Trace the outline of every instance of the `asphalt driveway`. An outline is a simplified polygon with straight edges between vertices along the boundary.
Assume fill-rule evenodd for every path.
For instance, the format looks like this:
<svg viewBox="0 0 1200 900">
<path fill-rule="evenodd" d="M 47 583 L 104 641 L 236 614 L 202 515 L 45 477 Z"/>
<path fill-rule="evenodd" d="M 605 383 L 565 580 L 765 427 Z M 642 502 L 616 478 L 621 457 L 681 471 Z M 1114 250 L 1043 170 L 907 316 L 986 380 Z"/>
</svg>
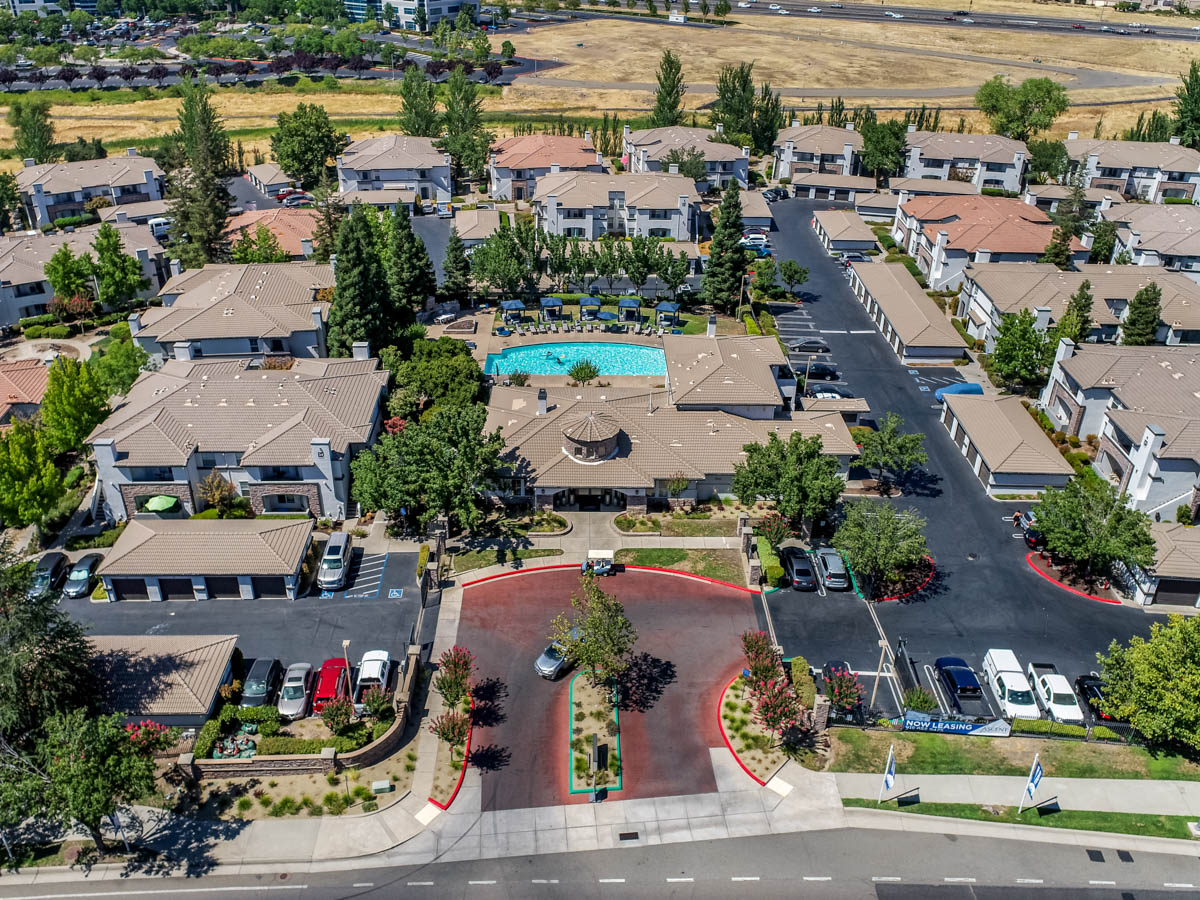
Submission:
<svg viewBox="0 0 1200 900">
<path fill-rule="evenodd" d="M 620 713 L 622 758 L 625 762 L 623 789 L 614 798 L 629 799 L 708 792 L 716 789 L 708 748 L 723 746 L 715 711 L 721 690 L 742 667 L 739 634 L 757 626 L 751 594 L 740 590 L 661 573 L 628 571 L 604 580 L 603 588 L 620 598 L 639 633 L 633 676 L 626 680 Z M 575 567 L 539 572 L 534 570 L 466 587 L 464 591 L 457 643 L 475 653 L 484 703 L 477 705 L 471 762 L 482 770 L 483 810 L 513 809 L 587 801 L 586 795 L 568 795 L 569 738 L 568 675 L 550 683 L 534 673 L 533 662 L 543 648 L 552 616 L 569 609 L 569 597 L 579 584 Z"/>
</svg>

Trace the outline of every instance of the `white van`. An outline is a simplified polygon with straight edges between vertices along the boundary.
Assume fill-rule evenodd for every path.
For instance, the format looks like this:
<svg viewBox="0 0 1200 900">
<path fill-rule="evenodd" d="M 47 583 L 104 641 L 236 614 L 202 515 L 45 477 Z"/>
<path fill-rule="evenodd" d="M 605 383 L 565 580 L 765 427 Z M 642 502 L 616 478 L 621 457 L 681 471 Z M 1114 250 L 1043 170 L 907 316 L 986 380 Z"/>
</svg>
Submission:
<svg viewBox="0 0 1200 900">
<path fill-rule="evenodd" d="M 346 581 L 351 553 L 351 544 L 350 535 L 345 532 L 334 532 L 328 540 L 321 560 L 317 578 L 318 587 L 324 590 L 336 590 L 342 588 Z"/>
<path fill-rule="evenodd" d="M 983 678 L 990 684 L 993 693 L 1000 705 L 1001 714 L 1006 718 L 1041 719 L 1041 713 L 1032 689 L 1014 653 L 1006 649 L 988 649 L 983 661 Z"/>
<path fill-rule="evenodd" d="M 148 220 L 146 224 L 155 238 L 161 239 L 168 234 L 170 227 L 171 221 L 164 217 L 156 217 Z"/>
</svg>

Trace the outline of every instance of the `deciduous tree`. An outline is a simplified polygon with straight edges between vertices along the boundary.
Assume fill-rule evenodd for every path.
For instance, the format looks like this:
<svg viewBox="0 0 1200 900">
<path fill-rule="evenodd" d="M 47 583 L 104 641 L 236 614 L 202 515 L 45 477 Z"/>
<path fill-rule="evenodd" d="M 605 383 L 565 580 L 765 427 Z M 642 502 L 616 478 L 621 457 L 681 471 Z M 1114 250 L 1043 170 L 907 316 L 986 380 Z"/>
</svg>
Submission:
<svg viewBox="0 0 1200 900">
<path fill-rule="evenodd" d="M 127 335 L 122 339 L 114 339 L 98 358 L 95 354 L 87 363 L 94 371 L 95 378 L 106 397 L 126 394 L 149 359 L 148 353 Z"/>
<path fill-rule="evenodd" d="M 859 464 L 869 469 L 876 469 L 881 480 L 886 471 L 892 479 L 900 478 L 927 462 L 927 455 L 923 448 L 924 434 L 919 432 L 907 433 L 901 431 L 903 419 L 898 415 L 889 411 L 877 429 L 863 434 Z"/>
<path fill-rule="evenodd" d="M 436 108 L 436 87 L 417 66 L 409 66 L 405 70 L 400 90 L 402 100 L 398 123 L 398 127 L 401 133 L 411 136 L 434 137 L 440 136 L 440 117 Z"/>
<path fill-rule="evenodd" d="M 593 574 L 581 576 L 579 589 L 572 595 L 570 603 L 575 614 L 572 618 L 561 614 L 555 617 L 550 628 L 550 640 L 561 645 L 565 651 L 564 656 L 578 665 L 594 685 L 599 686 L 609 681 L 619 680 L 629 667 L 632 652 L 638 637 L 637 630 L 625 613 L 624 607 L 616 597 L 601 590 Z"/>
<path fill-rule="evenodd" d="M 820 516 L 832 508 L 844 488 L 844 481 L 838 473 L 837 458 L 824 454 L 820 435 L 804 438 L 799 432 L 793 432 L 785 442 L 773 433 L 768 435 L 766 444 L 745 444 L 746 461 L 735 465 L 731 489 L 742 503 L 751 504 L 760 499 L 774 501 L 779 512 L 792 521 Z"/>
<path fill-rule="evenodd" d="M 274 233 L 264 223 L 258 223 L 252 235 L 249 228 L 242 228 L 240 237 L 234 243 L 231 249 L 233 261 L 240 264 L 276 263 L 289 261 L 291 257 L 280 245 Z"/>
<path fill-rule="evenodd" d="M 1020 383 L 1027 386 L 1040 384 L 1044 378 L 1044 372 L 1048 351 L 1046 335 L 1036 327 L 1036 320 L 1031 310 L 1023 309 L 1020 313 L 1005 315 L 1000 324 L 992 358 L 992 363 L 997 374 L 1007 381 Z"/>
<path fill-rule="evenodd" d="M 16 420 L 0 439 L 0 517 L 6 525 L 20 527 L 40 522 L 63 496 L 64 490 L 61 473 L 55 465 L 53 456 L 39 430 L 28 420 Z"/>
<path fill-rule="evenodd" d="M 1017 85 L 1010 84 L 1003 75 L 997 75 L 980 86 L 975 96 L 976 105 L 989 118 L 994 132 L 1022 141 L 1027 141 L 1051 127 L 1056 119 L 1065 112 L 1069 105 L 1065 88 L 1049 78 L 1030 78 Z"/>
<path fill-rule="evenodd" d="M 683 122 L 683 110 L 682 105 L 687 86 L 683 79 L 683 68 L 679 57 L 671 49 L 665 49 L 660 59 L 657 74 L 657 87 L 654 107 L 651 113 L 651 127 L 656 128 L 677 126 Z"/>
<path fill-rule="evenodd" d="M 890 503 L 870 500 L 857 500 L 846 505 L 844 519 L 832 539 L 833 546 L 844 554 L 866 598 L 872 600 L 876 599 L 881 588 L 900 579 L 904 572 L 919 563 L 928 553 L 924 532 L 926 521 L 915 509 L 900 511 Z"/>
<path fill-rule="evenodd" d="M 486 171 L 489 151 L 495 135 L 483 127 L 483 100 L 478 96 L 477 85 L 468 79 L 461 66 L 453 71 L 446 85 L 445 111 L 443 119 L 445 135 L 441 142 L 442 149 L 449 153 L 457 166 L 474 177 L 482 178 Z"/>
<path fill-rule="evenodd" d="M 93 269 L 99 293 L 97 298 L 106 308 L 122 310 L 144 290 L 150 286 L 149 280 L 145 277 L 141 263 L 137 258 L 125 253 L 120 233 L 111 223 L 104 223 L 98 230 L 92 247 L 97 256 Z"/>
<path fill-rule="evenodd" d="M 1038 527 L 1045 539 L 1047 548 L 1081 572 L 1086 577 L 1107 575 L 1113 564 L 1119 561 L 1148 568 L 1154 562 L 1155 542 L 1150 532 L 1149 516 L 1129 506 L 1127 496 L 1119 492 L 1115 486 L 1096 478 L 1075 478 L 1062 489 L 1047 489 L 1034 509 Z"/>
<path fill-rule="evenodd" d="M 1029 170 L 1030 178 L 1037 183 L 1050 183 L 1059 182 L 1066 173 L 1069 163 L 1069 159 L 1065 145 L 1062 141 L 1047 139 L 1037 139 L 1028 142 L 1029 156 Z"/>
<path fill-rule="evenodd" d="M 878 121 L 874 119 L 869 119 L 862 124 L 863 148 L 861 158 L 861 166 L 873 174 L 878 184 L 882 183 L 882 179 L 897 172 L 903 164 L 906 146 L 906 126 L 903 120 Z"/>
<path fill-rule="evenodd" d="M 702 151 L 695 147 L 687 148 L 680 148 L 676 147 L 669 151 L 663 158 L 661 162 L 663 169 L 669 171 L 671 165 L 678 165 L 678 173 L 686 176 L 697 182 L 703 181 L 707 178 L 705 157 Z"/>
<path fill-rule="evenodd" d="M 12 128 L 16 154 L 21 159 L 32 159 L 39 164 L 53 161 L 57 156 L 53 124 L 50 118 L 50 104 L 48 100 L 35 96 L 18 96 L 11 97 L 6 118 L 8 125 Z"/>
<path fill-rule="evenodd" d="M 108 414 L 107 397 L 103 388 L 97 381 L 90 366 L 70 357 L 59 356 L 50 369 L 41 407 L 42 432 L 47 445 L 54 453 L 64 453 L 81 449 L 84 441 L 91 432 Z"/>
<path fill-rule="evenodd" d="M 785 259 L 778 265 L 778 275 L 790 294 L 795 294 L 795 287 L 803 284 L 808 280 L 809 270 L 792 259 Z"/>
<path fill-rule="evenodd" d="M 1186 75 L 1181 75 L 1181 83 L 1176 89 L 1176 99 L 1174 104 L 1175 132 L 1181 139 L 1182 145 L 1194 149 L 1200 149 L 1200 61 L 1193 59 L 1189 65 L 1189 69 Z"/>
<path fill-rule="evenodd" d="M 44 266 L 44 272 L 53 292 L 54 296 L 65 300 L 78 296 L 93 297 L 93 262 L 90 254 L 75 255 L 69 244 L 64 243 L 54 253 Z"/>
<path fill-rule="evenodd" d="M 349 145 L 349 137 L 332 124 L 324 107 L 318 104 L 299 103 L 293 112 L 282 112 L 278 115 L 277 126 L 271 137 L 271 149 L 276 161 L 283 170 L 310 187 L 319 182 L 330 160 L 335 158 Z"/>
</svg>

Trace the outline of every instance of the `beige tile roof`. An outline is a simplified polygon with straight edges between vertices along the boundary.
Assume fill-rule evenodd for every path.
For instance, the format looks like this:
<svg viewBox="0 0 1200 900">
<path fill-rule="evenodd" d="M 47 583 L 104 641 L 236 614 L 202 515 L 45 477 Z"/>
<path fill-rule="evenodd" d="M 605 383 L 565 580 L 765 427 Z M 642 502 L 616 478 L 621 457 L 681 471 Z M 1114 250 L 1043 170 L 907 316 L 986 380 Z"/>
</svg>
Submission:
<svg viewBox="0 0 1200 900">
<path fill-rule="evenodd" d="M 1030 184 L 1026 189 L 1029 194 L 1037 198 L 1043 198 L 1053 200 L 1059 200 L 1066 199 L 1070 196 L 1072 189 L 1069 185 L 1051 184 L 1036 185 Z M 1089 187 L 1084 190 L 1085 201 L 1096 203 L 1101 203 L 1106 196 L 1119 201 L 1121 195 L 1114 196 L 1114 191 Z"/>
<path fill-rule="evenodd" d="M 851 412 L 863 414 L 870 412 L 869 402 L 864 398 L 839 398 L 835 399 L 827 398 L 800 397 L 798 401 L 803 411 L 813 413 L 840 412 L 838 413 Z"/>
<path fill-rule="evenodd" d="M 1051 264 L 1029 263 L 983 263 L 970 265 L 966 270 L 967 278 L 976 282 L 1002 313 L 1008 314 L 1038 307 L 1050 307 L 1052 324 L 1063 315 L 1070 298 L 1085 280 L 1090 281 L 1093 298 L 1092 320 L 1099 325 L 1115 325 L 1119 323 L 1120 301 L 1128 302 L 1140 289 L 1153 282 L 1162 290 L 1162 320 L 1179 328 L 1200 328 L 1200 285 L 1184 275 L 1156 266 L 1080 265 L 1077 271 L 1061 271 Z"/>
<path fill-rule="evenodd" d="M 289 183 L 293 180 L 277 163 L 268 162 L 249 167 L 248 174 L 254 177 L 264 185 L 271 185 L 283 183 Z"/>
<path fill-rule="evenodd" d="M 23 192 L 31 192 L 34 185 L 40 183 L 45 193 L 66 193 L 104 186 L 129 186 L 146 184 L 145 171 L 149 170 L 154 178 L 162 178 L 164 173 L 155 161 L 149 157 L 121 155 L 102 159 L 68 163 L 48 163 L 26 167 L 16 173 L 17 186 Z"/>
<path fill-rule="evenodd" d="M 1200 208 L 1195 205 L 1130 203 L 1121 203 L 1101 212 L 1102 219 L 1121 223 L 1121 237 L 1127 242 L 1132 231 L 1139 234 L 1138 247 L 1149 249 L 1163 255 L 1178 256 L 1200 256 Z"/>
<path fill-rule="evenodd" d="M 147 576 L 166 577 L 234 575 L 251 576 L 289 575 L 296 572 L 308 545 L 313 527 L 312 519 L 163 519 L 135 517 L 128 524 L 97 570 L 101 576 Z"/>
<path fill-rule="evenodd" d="M 970 182 L 963 182 L 950 180 L 892 177 L 888 183 L 889 190 L 897 194 L 903 190 L 915 195 L 944 196 L 961 196 L 980 195 L 980 187 Z"/>
<path fill-rule="evenodd" d="M 899 196 L 894 194 L 870 193 L 863 195 L 856 195 L 855 204 L 856 211 L 865 209 L 890 211 L 892 217 L 894 217 L 899 201 Z"/>
<path fill-rule="evenodd" d="M 733 161 L 742 157 L 741 148 L 730 144 L 715 140 L 716 130 L 679 126 L 632 131 L 629 138 L 635 148 L 634 152 L 639 155 L 642 149 L 648 150 L 648 160 L 662 162 L 663 158 L 674 149 L 686 150 L 696 149 L 702 152 L 706 161 L 716 162 Z"/>
<path fill-rule="evenodd" d="M 241 452 L 244 465 L 312 465 L 311 438 L 330 439 L 332 452 L 343 453 L 351 446 L 370 439 L 388 372 L 364 369 L 378 362 L 345 360 L 322 369 L 320 360 L 297 361 L 291 370 L 248 369 L 246 360 L 215 363 L 170 361 L 159 372 L 142 374 L 108 419 L 94 430 L 88 440 L 112 439 L 124 465 L 183 465 L 193 451 Z"/>
<path fill-rule="evenodd" d="M 1136 444 L 1142 440 L 1147 426 L 1155 425 L 1164 431 L 1164 443 L 1155 456 L 1160 459 L 1180 459 L 1200 462 L 1200 420 L 1194 418 L 1168 415 L 1158 411 L 1150 412 L 1139 410 L 1113 409 L 1107 411 L 1106 415 L 1116 427 Z"/>
<path fill-rule="evenodd" d="M 1153 522 L 1151 526 L 1151 532 L 1156 544 L 1155 562 L 1153 568 L 1154 574 L 1162 578 L 1200 579 L 1200 529 L 1179 523 Z"/>
<path fill-rule="evenodd" d="M 857 191 L 873 191 L 876 186 L 876 180 L 872 177 L 845 175 L 838 173 L 830 173 L 811 172 L 794 174 L 792 178 L 792 185 L 801 187 L 810 186 L 850 189 Z"/>
<path fill-rule="evenodd" d="M 872 243 L 876 242 L 876 236 L 865 223 L 860 215 L 852 210 L 840 209 L 816 210 L 814 217 L 817 223 L 831 241 L 868 241 Z"/>
<path fill-rule="evenodd" d="M 0 363 L 0 418 L 5 417 L 14 405 L 40 404 L 47 385 L 49 369 L 40 359 L 33 358 Z"/>
<path fill-rule="evenodd" d="M 841 155 L 844 151 L 844 145 L 850 143 L 856 152 L 861 151 L 863 146 L 862 135 L 855 130 L 824 125 L 803 125 L 781 129 L 774 144 L 776 149 L 782 150 L 790 139 L 793 143 L 794 152 L 817 153 L 824 155 Z"/>
<path fill-rule="evenodd" d="M 1142 167 L 1173 171 L 1200 171 L 1200 152 L 1186 147 L 1165 142 L 1149 142 L 1091 139 L 1078 139 L 1064 141 L 1069 157 L 1073 160 L 1084 161 L 1093 153 L 1097 154 L 1100 166 L 1108 168 L 1127 168 Z"/>
<path fill-rule="evenodd" d="M 124 213 L 127 220 L 131 220 L 135 218 L 148 219 L 160 217 L 166 217 L 169 209 L 169 200 L 152 200 L 102 208 L 99 212 L 101 221 L 116 223 L 118 213 Z"/>
<path fill-rule="evenodd" d="M 339 192 L 333 195 L 336 202 L 348 206 L 359 203 L 371 206 L 390 206 L 398 204 L 412 204 L 416 202 L 417 196 L 416 191 L 396 188 L 384 188 L 377 190 L 354 190 Z"/>
<path fill-rule="evenodd" d="M 948 233 L 948 247 L 970 253 L 983 249 L 998 253 L 1041 253 L 1050 242 L 1054 228 L 1047 213 L 1016 198 L 981 196 L 926 196 L 909 199 L 901 208 L 901 212 L 916 218 L 929 242 L 937 242 L 939 230 Z M 1078 252 L 1084 249 L 1078 238 L 1072 238 L 1072 248 Z"/>
<path fill-rule="evenodd" d="M 428 169 L 445 165 L 444 154 L 434 146 L 434 138 L 418 137 L 395 134 L 390 134 L 352 142 L 343 152 L 338 165 L 358 171 L 408 169 Z"/>
<path fill-rule="evenodd" d="M 992 473 L 1054 475 L 1071 475 L 1073 470 L 1022 404 L 1018 396 L 996 397 L 960 394 L 946 394 L 944 400 Z"/>
<path fill-rule="evenodd" d="M 474 210 L 461 210 L 456 213 L 453 225 L 457 231 L 460 238 L 464 240 L 484 240 L 490 236 L 499 229 L 501 220 L 499 211 L 494 209 L 476 209 Z"/>
<path fill-rule="evenodd" d="M 95 649 L 98 673 L 109 687 L 110 693 L 105 699 L 109 710 L 129 716 L 203 716 L 208 712 L 223 681 L 238 639 L 238 635 L 91 635 L 89 641 Z"/>
<path fill-rule="evenodd" d="M 575 137 L 536 134 L 506 138 L 492 145 L 492 152 L 496 154 L 495 166 L 514 169 L 548 168 L 556 163 L 563 170 L 584 169 L 597 166 L 596 149 L 590 140 Z"/>
<path fill-rule="evenodd" d="M 662 339 L 672 400 L 675 404 L 734 405 L 782 405 L 782 399 L 770 365 L 787 366 L 787 360 L 774 337 L 723 337 L 714 339 L 701 335 L 664 335 Z"/>
<path fill-rule="evenodd" d="M 957 350 L 965 346 L 964 341 L 946 317 L 920 288 L 906 268 L 898 263 L 852 262 L 851 267 L 880 307 L 906 347 L 945 347 Z"/>
<path fill-rule="evenodd" d="M 264 210 L 249 210 L 227 220 L 223 237 L 231 243 L 236 242 L 245 230 L 254 238 L 259 225 L 263 225 L 274 235 L 283 251 L 294 257 L 304 256 L 302 240 L 312 241 L 319 219 L 313 210 L 300 208 L 273 208 Z"/>
<path fill-rule="evenodd" d="M 798 413 L 788 420 L 746 418 L 719 411 L 700 410 L 682 411 L 669 404 L 666 391 L 612 388 L 604 389 L 548 388 L 548 413 L 537 417 L 537 389 L 496 387 L 491 391 L 486 429 L 500 428 L 505 440 L 504 462 L 527 473 L 532 485 L 547 488 L 582 487 L 651 488 L 656 480 L 681 474 L 691 478 L 731 475 L 735 464 L 745 459 L 745 444 L 764 442 L 770 432 L 785 440 L 794 432 L 821 436 L 826 453 L 852 457 L 858 453 L 841 413 Z M 618 429 L 616 455 L 599 463 L 577 461 L 565 450 L 563 429 L 593 412 Z"/>
<path fill-rule="evenodd" d="M 69 246 L 76 255 L 93 254 L 92 246 L 100 225 L 80 227 L 72 232 L 59 232 L 46 236 L 38 232 L 11 232 L 0 237 L 0 279 L 12 285 L 29 284 L 45 280 L 44 265 L 63 244 Z M 138 250 L 147 250 L 152 258 L 164 256 L 164 250 L 147 226 L 130 222 L 110 224 L 117 229 L 121 238 L 124 252 L 135 257 Z"/>
<path fill-rule="evenodd" d="M 693 180 L 685 176 L 660 173 L 614 174 L 567 172 L 542 176 L 538 181 L 534 202 L 544 203 L 553 194 L 561 206 L 573 208 L 585 208 L 608 205 L 610 192 L 624 192 L 624 205 L 652 209 L 678 209 L 679 196 L 685 196 L 692 203 L 700 203 Z"/>
<path fill-rule="evenodd" d="M 1028 149 L 1024 142 L 993 134 L 974 134 L 968 133 L 915 131 L 906 135 L 907 148 L 920 147 L 924 159 L 977 159 L 983 162 L 1012 162 L 1015 153 L 1023 153 L 1028 159 Z"/>
<path fill-rule="evenodd" d="M 739 192 L 743 218 L 760 218 L 774 219 L 768 203 L 759 190 L 745 190 Z"/>
<path fill-rule="evenodd" d="M 1164 419 L 1162 427 L 1167 428 L 1166 419 L 1172 417 L 1187 421 L 1200 420 L 1200 347 L 1131 347 L 1083 344 L 1077 347 L 1073 356 L 1061 362 L 1062 371 L 1082 389 L 1102 388 L 1110 391 L 1120 406 L 1130 411 L 1145 413 L 1155 420 Z"/>
<path fill-rule="evenodd" d="M 268 264 L 211 264 L 172 277 L 159 293 L 165 297 L 176 296 L 170 306 L 149 310 L 142 315 L 142 334 L 161 343 L 212 338 L 253 337 L 257 338 L 288 337 L 294 333 L 314 330 L 311 308 L 321 306 L 323 316 L 327 315 L 329 303 L 316 300 L 316 291 L 334 285 L 333 269 L 327 264 L 305 261 Z"/>
</svg>

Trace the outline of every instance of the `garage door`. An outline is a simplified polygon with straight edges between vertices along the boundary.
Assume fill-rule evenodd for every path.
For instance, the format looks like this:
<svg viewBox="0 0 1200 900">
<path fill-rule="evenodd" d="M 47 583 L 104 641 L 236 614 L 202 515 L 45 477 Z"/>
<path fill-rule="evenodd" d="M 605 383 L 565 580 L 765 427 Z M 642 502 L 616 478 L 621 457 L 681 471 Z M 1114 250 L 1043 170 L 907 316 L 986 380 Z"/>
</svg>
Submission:
<svg viewBox="0 0 1200 900">
<path fill-rule="evenodd" d="M 1154 600 L 1155 604 L 1175 605 L 1191 607 L 1195 607 L 1200 591 L 1200 581 L 1185 579 L 1161 579 Z"/>
<path fill-rule="evenodd" d="M 164 600 L 195 600 L 191 578 L 161 578 L 159 583 Z"/>
<path fill-rule="evenodd" d="M 283 577 L 254 576 L 251 580 L 255 597 L 276 598 L 286 597 L 285 581 Z"/>
<path fill-rule="evenodd" d="M 241 595 L 237 576 L 209 576 L 206 580 L 209 599 L 239 599 Z"/>
<path fill-rule="evenodd" d="M 148 592 L 145 581 L 139 578 L 114 578 L 112 583 L 117 600 L 148 600 Z"/>
</svg>

